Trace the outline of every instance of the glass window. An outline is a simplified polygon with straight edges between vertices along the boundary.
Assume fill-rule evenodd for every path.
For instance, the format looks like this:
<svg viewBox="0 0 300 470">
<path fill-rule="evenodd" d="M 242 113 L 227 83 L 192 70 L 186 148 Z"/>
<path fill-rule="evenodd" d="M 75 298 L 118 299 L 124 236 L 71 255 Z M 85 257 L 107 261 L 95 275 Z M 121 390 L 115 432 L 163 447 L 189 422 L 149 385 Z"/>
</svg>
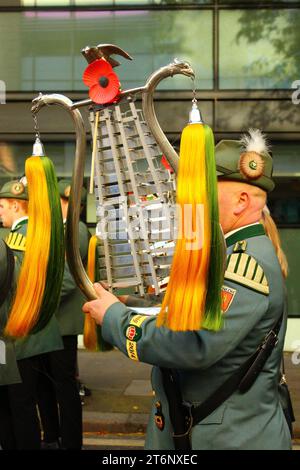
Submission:
<svg viewBox="0 0 300 470">
<path fill-rule="evenodd" d="M 276 143 L 272 146 L 274 165 L 274 177 L 300 177 L 300 143 Z"/>
<path fill-rule="evenodd" d="M 25 142 L 0 142 L 0 179 L 12 179 L 20 177 L 24 174 L 24 167 L 26 158 L 32 154 L 33 141 Z M 56 142 L 48 141 L 42 138 L 46 154 L 50 157 L 54 164 L 58 177 L 67 177 L 72 174 L 75 152 L 75 142 L 69 141 Z M 86 175 L 90 175 L 91 155 L 91 150 L 88 145 L 87 154 L 87 160 L 85 169 Z"/>
<path fill-rule="evenodd" d="M 269 198 L 268 206 L 269 206 L 276 224 L 281 227 L 300 227 L 300 185 L 299 178 L 294 177 L 278 178 L 274 177 L 276 187 L 275 191 L 269 194 Z"/>
<path fill-rule="evenodd" d="M 109 0 L 101 0 L 101 2 L 98 0 L 20 0 L 17 2 L 23 6 L 35 6 L 39 7 L 46 6 L 91 6 L 95 5 L 99 7 L 106 5 L 112 6 L 117 5 L 127 6 L 136 5 L 165 5 L 182 4 L 180 5 L 189 4 L 196 4 L 211 3 L 211 0 Z"/>
<path fill-rule="evenodd" d="M 24 174 L 25 159 L 32 154 L 32 148 L 33 142 L 2 142 L 0 144 L 0 188 L 7 181 L 19 178 Z M 75 141 L 64 141 L 60 142 L 54 141 L 48 141 L 43 138 L 43 142 L 46 153 L 51 159 L 54 165 L 58 179 L 65 178 L 71 178 L 73 167 L 75 152 Z M 88 189 L 91 164 L 91 147 L 89 142 L 87 146 L 84 185 Z M 89 213 L 95 214 L 95 204 L 93 195 L 89 195 L 88 198 Z M 89 223 L 93 221 L 93 217 L 87 218 L 88 211 L 86 205 L 81 214 L 81 219 Z M 0 237 L 5 235 L 1 231 L 1 221 L 0 223 Z"/>
<path fill-rule="evenodd" d="M 171 62 L 176 56 L 193 64 L 197 77 L 196 87 L 200 89 L 211 89 L 213 82 L 212 49 L 212 12 L 200 10 L 196 11 L 160 11 L 137 10 L 121 11 L 29 11 L 22 13 L 4 13 L 0 15 L 0 44 L 10 44 L 9 48 L 2 47 L 0 51 L 0 79 L 5 82 L 7 91 L 69 91 L 88 90 L 80 79 L 87 64 L 80 52 L 83 47 L 103 43 L 116 44 L 132 55 L 134 60 L 130 62 L 120 57 L 121 68 L 116 69 L 124 89 L 143 85 L 147 77 L 156 69 Z M 162 82 L 161 89 L 191 89 L 191 83 L 187 78 L 178 76 Z M 201 45 L 201 61 L 199 57 L 199 45 Z"/>
<path fill-rule="evenodd" d="M 218 4 L 241 4 L 246 3 L 249 5 L 256 5 L 262 3 L 261 0 L 219 0 Z M 298 0 L 264 0 L 263 3 L 266 4 L 270 4 L 283 3 L 287 2 L 289 3 L 298 2 Z"/>
<path fill-rule="evenodd" d="M 276 143 L 272 146 L 274 165 L 274 178 L 276 185 L 275 190 L 268 195 L 268 204 L 272 213 L 273 218 L 280 227 L 300 227 L 300 182 L 299 178 L 300 174 L 300 143 Z"/>
<path fill-rule="evenodd" d="M 300 76 L 300 54 L 299 49 L 300 9 L 286 9 L 282 10 L 274 9 L 261 9 L 259 10 L 224 10 L 220 12 L 220 38 L 219 43 L 220 89 L 290 89 L 292 82 Z"/>
</svg>

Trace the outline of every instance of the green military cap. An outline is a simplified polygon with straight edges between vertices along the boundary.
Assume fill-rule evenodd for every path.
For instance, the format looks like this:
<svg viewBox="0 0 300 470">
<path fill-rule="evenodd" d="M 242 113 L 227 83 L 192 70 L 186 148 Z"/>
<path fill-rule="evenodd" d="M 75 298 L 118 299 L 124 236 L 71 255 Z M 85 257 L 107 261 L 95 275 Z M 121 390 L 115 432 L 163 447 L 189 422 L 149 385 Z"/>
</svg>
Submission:
<svg viewBox="0 0 300 470">
<path fill-rule="evenodd" d="M 215 152 L 217 172 L 217 176 L 219 181 L 227 180 L 244 182 L 259 187 L 267 192 L 273 191 L 275 184 L 272 179 L 273 167 L 273 160 L 268 147 L 265 136 L 258 130 L 249 129 L 248 133 L 242 136 L 241 141 L 231 140 L 222 140 L 216 146 Z"/>
<path fill-rule="evenodd" d="M 5 183 L 2 187 L 0 191 L 0 199 L 2 198 L 17 199 L 24 200 L 28 200 L 28 194 L 27 187 L 23 182 L 18 180 L 13 180 L 15 181 L 10 181 Z"/>
<path fill-rule="evenodd" d="M 71 180 L 69 179 L 62 179 L 58 182 L 58 186 L 60 197 L 61 197 L 65 199 L 69 199 L 71 187 Z M 81 203 L 84 204 L 86 203 L 87 191 L 84 186 L 83 188 L 82 186 L 81 197 Z"/>
</svg>

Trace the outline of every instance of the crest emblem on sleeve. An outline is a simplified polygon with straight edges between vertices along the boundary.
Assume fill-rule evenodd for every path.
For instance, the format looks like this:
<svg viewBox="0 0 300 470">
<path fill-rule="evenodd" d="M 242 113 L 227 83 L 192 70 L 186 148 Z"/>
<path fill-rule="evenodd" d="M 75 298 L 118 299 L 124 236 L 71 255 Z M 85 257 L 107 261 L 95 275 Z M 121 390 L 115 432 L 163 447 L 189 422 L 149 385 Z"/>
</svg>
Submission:
<svg viewBox="0 0 300 470">
<path fill-rule="evenodd" d="M 125 330 L 125 335 L 128 340 L 131 341 L 137 342 L 141 337 L 142 335 L 142 329 L 139 327 L 130 324 L 130 325 L 127 326 Z"/>
<path fill-rule="evenodd" d="M 222 306 L 221 306 L 223 314 L 227 312 L 232 302 L 237 291 L 235 290 L 237 289 L 233 289 L 226 286 L 223 286 L 221 290 L 221 294 Z"/>
</svg>

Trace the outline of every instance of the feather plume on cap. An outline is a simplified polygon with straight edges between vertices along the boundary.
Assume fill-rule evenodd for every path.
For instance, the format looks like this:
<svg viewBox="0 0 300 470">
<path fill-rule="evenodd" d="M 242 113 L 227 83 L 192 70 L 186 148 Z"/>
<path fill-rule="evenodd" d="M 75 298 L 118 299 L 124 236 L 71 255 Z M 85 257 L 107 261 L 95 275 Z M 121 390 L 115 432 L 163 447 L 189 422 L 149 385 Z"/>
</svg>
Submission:
<svg viewBox="0 0 300 470">
<path fill-rule="evenodd" d="M 269 147 L 266 136 L 258 129 L 249 129 L 247 134 L 242 135 L 240 142 L 242 146 L 242 152 L 240 156 L 238 167 L 241 173 L 246 179 L 251 180 L 255 180 L 259 178 L 263 175 L 265 164 L 264 160 L 264 156 L 269 152 Z"/>
<path fill-rule="evenodd" d="M 244 152 L 255 152 L 259 154 L 268 153 L 270 149 L 270 147 L 267 141 L 267 137 L 258 129 L 254 129 L 250 128 L 248 131 L 248 134 L 243 134 L 240 140 Z"/>
<path fill-rule="evenodd" d="M 19 180 L 20 184 L 21 182 L 26 188 L 28 185 L 26 176 L 22 176 Z"/>
</svg>

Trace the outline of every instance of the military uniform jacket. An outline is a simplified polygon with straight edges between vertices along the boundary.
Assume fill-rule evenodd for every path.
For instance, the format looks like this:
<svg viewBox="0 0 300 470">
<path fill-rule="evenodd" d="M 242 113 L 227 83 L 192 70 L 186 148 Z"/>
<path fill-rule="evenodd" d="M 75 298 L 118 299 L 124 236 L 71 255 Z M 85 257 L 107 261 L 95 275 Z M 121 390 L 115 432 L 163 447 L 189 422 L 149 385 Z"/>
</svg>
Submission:
<svg viewBox="0 0 300 470">
<path fill-rule="evenodd" d="M 45 327 L 37 333 L 29 335 L 26 337 L 15 341 L 16 356 L 18 360 L 57 350 L 63 349 L 63 344 L 55 314 L 51 319 Z M 15 258 L 15 275 L 17 276 L 19 271 L 24 254 L 24 250 L 26 241 L 27 224 L 27 220 L 24 220 L 16 226 L 14 230 L 10 232 L 7 241 L 9 245 L 13 250 Z M 17 277 L 15 281 L 17 282 Z"/>
<path fill-rule="evenodd" d="M 0 307 L 0 386 L 17 383 L 21 381 L 17 365 L 14 344 L 15 343 L 2 334 L 4 328 L 7 320 L 7 316 L 12 294 L 12 287 L 9 291 L 7 296 Z M 3 285 L 5 279 L 7 274 L 7 259 L 5 246 L 3 240 L 0 240 L 0 285 Z"/>
<path fill-rule="evenodd" d="M 223 302 L 224 326 L 218 333 L 205 330 L 182 332 L 174 332 L 165 328 L 155 328 L 155 318 L 136 314 L 129 308 L 120 303 L 113 304 L 105 314 L 102 331 L 105 340 L 115 345 L 132 359 L 153 364 L 152 383 L 155 395 L 153 405 L 158 402 L 164 425 L 162 430 L 157 427 L 154 420 L 157 409 L 153 406 L 147 430 L 146 449 L 174 449 L 172 438 L 172 428 L 168 415 L 168 405 L 163 388 L 159 366 L 176 369 L 179 373 L 183 398 L 195 405 L 200 404 L 231 376 L 234 372 L 257 348 L 283 312 L 284 298 L 284 285 L 279 264 L 272 243 L 264 233 L 263 225 L 255 224 L 240 229 L 227 238 L 227 266 L 222 294 Z M 291 438 L 279 400 L 278 389 L 280 365 L 287 321 L 283 321 L 279 335 L 279 341 L 250 390 L 244 394 L 234 393 L 210 415 L 192 428 L 191 435 L 192 449 L 262 449 L 291 449 Z"/>
<path fill-rule="evenodd" d="M 60 302 L 56 316 L 59 324 L 60 331 L 62 336 L 69 335 L 77 335 L 83 333 L 84 317 L 82 310 L 82 305 L 86 300 L 82 293 L 76 284 L 71 273 L 67 261 L 65 265 L 61 293 Z M 80 221 L 79 224 L 79 233 L 80 253 L 83 264 L 86 264 L 88 254 L 88 250 L 90 235 L 86 225 Z"/>
</svg>

